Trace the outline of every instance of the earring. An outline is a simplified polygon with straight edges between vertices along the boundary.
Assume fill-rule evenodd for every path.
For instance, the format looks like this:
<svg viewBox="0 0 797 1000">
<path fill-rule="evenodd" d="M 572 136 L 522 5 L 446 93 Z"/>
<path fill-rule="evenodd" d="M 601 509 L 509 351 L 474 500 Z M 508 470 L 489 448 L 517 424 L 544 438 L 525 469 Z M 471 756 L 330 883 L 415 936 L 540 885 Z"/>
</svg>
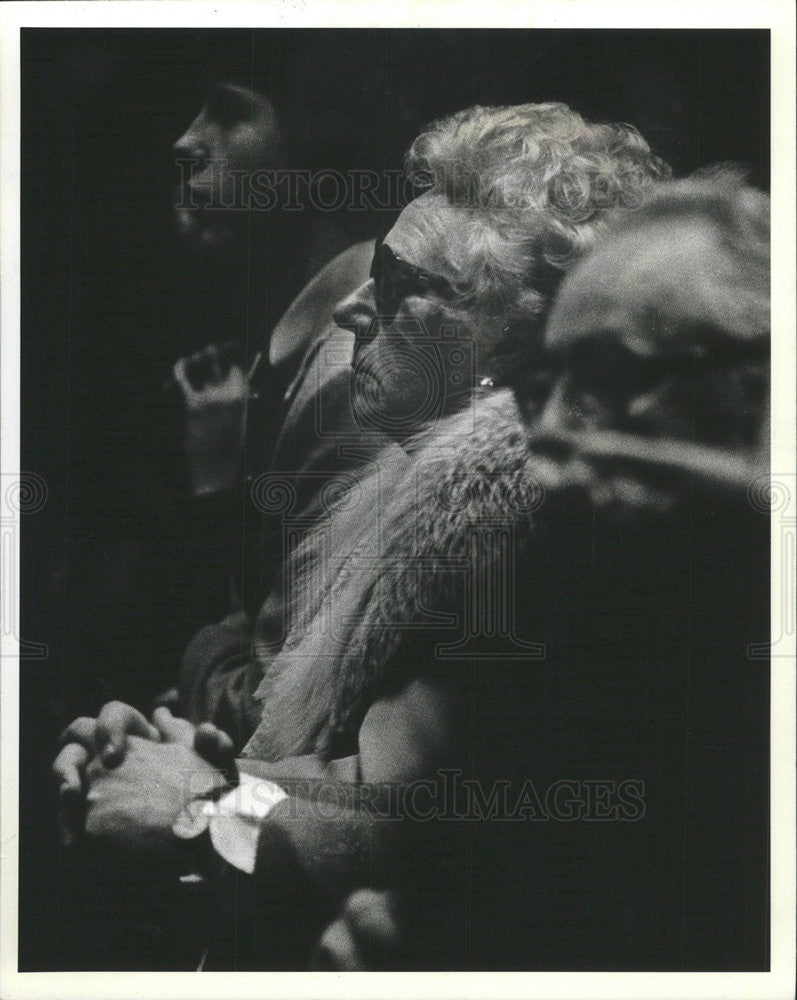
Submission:
<svg viewBox="0 0 797 1000">
<path fill-rule="evenodd" d="M 496 384 L 495 379 L 491 376 L 477 376 L 477 383 L 478 387 L 487 388 L 494 388 Z"/>
</svg>

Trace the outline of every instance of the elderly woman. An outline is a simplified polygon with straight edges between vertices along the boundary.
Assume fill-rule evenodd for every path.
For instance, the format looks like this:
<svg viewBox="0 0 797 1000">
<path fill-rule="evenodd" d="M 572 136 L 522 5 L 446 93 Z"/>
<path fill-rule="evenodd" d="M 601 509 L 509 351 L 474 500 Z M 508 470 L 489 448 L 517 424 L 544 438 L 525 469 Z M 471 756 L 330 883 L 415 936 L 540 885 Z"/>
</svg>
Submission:
<svg viewBox="0 0 797 1000">
<path fill-rule="evenodd" d="M 254 657 L 231 672 L 209 670 L 184 676 L 196 721 L 208 719 L 230 730 L 232 741 L 210 725 L 194 727 L 159 713 L 155 729 L 134 711 L 112 706 L 95 724 L 72 726 L 65 736 L 103 754 L 89 765 L 87 837 L 189 858 L 179 846 L 198 834 L 196 859 L 213 849 L 234 869 L 266 879 L 284 927 L 322 916 L 352 886 L 389 871 L 384 858 L 407 859 L 403 848 L 382 851 L 383 836 L 371 813 L 388 787 L 434 776 L 442 766 L 485 775 L 487 743 L 515 760 L 512 781 L 528 761 L 524 707 L 534 702 L 546 670 L 546 645 L 537 638 L 540 598 L 527 595 L 563 569 L 553 544 L 539 559 L 526 557 L 540 495 L 514 386 L 529 415 L 539 409 L 544 320 L 555 288 L 568 267 L 595 241 L 612 209 L 635 209 L 666 171 L 633 128 L 590 124 L 562 105 L 529 105 L 517 108 L 474 108 L 444 120 L 415 142 L 407 163 L 425 190 L 405 211 L 375 253 L 371 279 L 337 311 L 337 322 L 358 332 L 354 387 L 362 431 L 389 432 L 398 442 L 346 496 L 339 493 L 329 515 L 298 550 L 287 585 L 294 600 L 284 648 L 275 652 L 268 639 L 266 606 L 255 629 Z M 238 798 L 213 808 L 201 797 L 218 795 L 233 745 L 247 743 Z M 56 768 L 62 774 L 80 762 L 70 745 Z M 285 782 L 306 778 L 310 785 L 285 798 Z M 492 695 L 485 715 L 477 711 L 488 676 Z M 423 437 L 407 436 L 432 418 L 438 421 Z M 254 698 L 230 697 L 248 684 Z M 271 947 L 280 934 L 269 920 Z"/>
<path fill-rule="evenodd" d="M 290 550 L 294 535 L 305 532 L 311 520 L 329 521 L 329 502 L 341 489 L 320 489 L 318 483 L 342 465 L 338 455 L 362 454 L 377 442 L 393 441 L 376 460 L 384 476 L 397 475 L 407 461 L 405 441 L 425 426 L 471 403 L 474 394 L 523 379 L 529 407 L 539 401 L 546 381 L 541 356 L 544 318 L 560 278 L 596 238 L 612 208 L 633 208 L 668 170 L 634 129 L 627 126 L 589 123 L 561 103 L 500 108 L 474 107 L 435 123 L 414 142 L 407 155 L 406 170 L 420 191 L 375 250 L 370 279 L 337 307 L 335 322 L 356 334 L 350 397 L 330 399 L 325 384 L 344 352 L 339 337 L 321 345 L 314 363 L 319 391 L 301 412 L 325 450 L 318 460 L 305 462 L 305 483 L 277 474 L 257 480 L 255 494 L 264 510 L 283 513 L 284 538 L 271 537 L 271 545 Z M 272 588 L 252 627 L 243 627 L 237 655 L 213 655 L 213 634 L 199 633 L 185 656 L 181 683 L 184 713 L 194 722 L 209 720 L 226 729 L 241 747 L 261 720 L 261 704 L 253 695 L 280 648 L 288 627 L 284 595 L 290 591 L 291 581 L 280 579 Z M 308 484 L 320 494 L 318 503 L 309 513 L 295 497 Z M 331 550 L 345 550 L 346 538 L 330 540 Z M 350 524 L 370 523 L 372 513 L 367 510 Z M 311 378 L 305 378 L 300 397 L 312 392 Z"/>
</svg>

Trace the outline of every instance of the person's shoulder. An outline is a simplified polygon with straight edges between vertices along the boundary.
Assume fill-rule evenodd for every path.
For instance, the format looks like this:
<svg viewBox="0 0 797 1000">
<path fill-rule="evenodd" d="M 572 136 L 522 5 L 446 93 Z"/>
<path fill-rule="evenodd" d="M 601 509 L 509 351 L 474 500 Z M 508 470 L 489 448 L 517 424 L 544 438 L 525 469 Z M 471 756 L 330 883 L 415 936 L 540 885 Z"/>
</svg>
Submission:
<svg viewBox="0 0 797 1000">
<path fill-rule="evenodd" d="M 326 301 L 333 296 L 335 305 L 340 297 L 339 291 L 342 286 L 346 286 L 346 290 L 352 290 L 368 280 L 374 249 L 374 240 L 365 240 L 350 247 L 328 262 L 308 284 L 298 298 L 297 303 L 306 296 L 312 299 Z"/>
<path fill-rule="evenodd" d="M 272 366 L 289 371 L 296 367 L 305 353 L 330 323 L 337 303 L 347 296 L 368 279 L 373 251 L 374 241 L 368 240 L 353 245 L 326 264 L 296 297 L 274 329 L 270 342 L 269 359 Z"/>
</svg>

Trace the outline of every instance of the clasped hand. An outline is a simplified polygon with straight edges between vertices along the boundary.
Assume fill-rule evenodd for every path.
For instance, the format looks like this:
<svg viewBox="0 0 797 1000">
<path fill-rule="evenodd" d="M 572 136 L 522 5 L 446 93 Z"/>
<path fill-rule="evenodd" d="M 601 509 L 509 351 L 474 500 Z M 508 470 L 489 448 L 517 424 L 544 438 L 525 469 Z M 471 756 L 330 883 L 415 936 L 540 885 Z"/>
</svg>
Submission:
<svg viewBox="0 0 797 1000">
<path fill-rule="evenodd" d="M 96 720 L 85 716 L 75 720 L 60 737 L 61 749 L 51 769 L 58 787 L 62 844 L 72 846 L 82 835 L 120 847 L 165 852 L 177 846 L 171 826 L 184 807 L 194 798 L 208 795 L 237 781 L 233 741 L 210 722 L 196 727 L 162 707 L 155 710 L 150 723 L 140 711 L 120 702 L 111 702 L 104 706 Z"/>
<path fill-rule="evenodd" d="M 212 345 L 193 355 L 178 360 L 173 369 L 174 380 L 183 394 L 186 414 L 185 435 L 185 456 L 193 495 L 197 497 L 226 491 L 235 487 L 241 472 L 250 379 L 259 356 L 248 373 L 233 360 L 234 342 L 218 346 Z"/>
</svg>

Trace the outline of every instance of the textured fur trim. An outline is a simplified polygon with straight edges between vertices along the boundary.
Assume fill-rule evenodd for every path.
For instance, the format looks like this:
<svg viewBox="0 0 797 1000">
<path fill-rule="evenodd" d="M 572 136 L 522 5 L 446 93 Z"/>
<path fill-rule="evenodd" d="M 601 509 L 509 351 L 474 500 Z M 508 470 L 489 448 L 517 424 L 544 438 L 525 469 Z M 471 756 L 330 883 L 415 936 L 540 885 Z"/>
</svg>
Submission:
<svg viewBox="0 0 797 1000">
<path fill-rule="evenodd" d="M 472 407 L 441 422 L 409 445 L 410 457 L 404 466 L 386 469 L 377 461 L 374 471 L 358 484 L 357 496 L 295 552 L 292 577 L 305 581 L 294 601 L 293 624 L 284 649 L 270 667 L 256 695 L 263 701 L 263 719 L 245 752 L 270 759 L 311 752 L 327 755 L 341 734 L 350 733 L 382 689 L 409 626 L 427 622 L 460 606 L 465 572 L 452 572 L 452 567 L 482 566 L 496 555 L 474 526 L 510 522 L 520 543 L 531 531 L 532 513 L 539 500 L 523 420 L 511 390 L 503 390 L 477 399 Z M 334 561 L 327 551 L 331 537 L 335 550 Z"/>
</svg>

